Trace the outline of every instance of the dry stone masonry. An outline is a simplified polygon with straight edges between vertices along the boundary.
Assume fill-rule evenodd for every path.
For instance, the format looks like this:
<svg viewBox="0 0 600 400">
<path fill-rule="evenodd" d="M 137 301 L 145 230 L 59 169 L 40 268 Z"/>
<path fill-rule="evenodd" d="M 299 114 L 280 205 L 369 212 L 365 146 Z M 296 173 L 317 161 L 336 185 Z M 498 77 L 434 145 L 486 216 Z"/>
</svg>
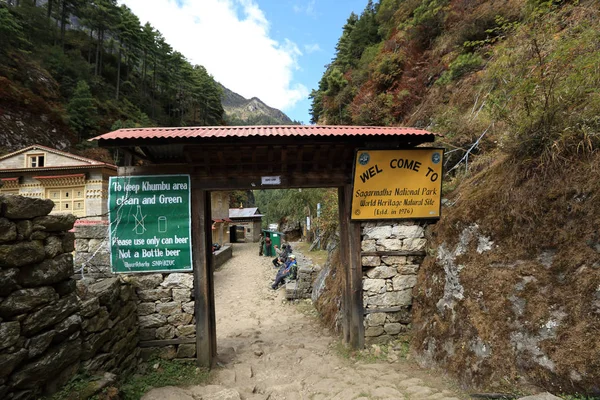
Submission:
<svg viewBox="0 0 600 400">
<path fill-rule="evenodd" d="M 77 284 L 73 277 L 74 234 L 70 232 L 76 219 L 71 215 L 48 215 L 54 206 L 53 201 L 10 195 L 0 195 L 0 399 L 38 399 L 41 393 L 52 393 L 65 383 L 83 367 L 90 370 L 120 371 L 136 364 L 137 331 L 135 303 L 132 291 L 115 279 L 111 281 L 90 281 Z"/>
<path fill-rule="evenodd" d="M 417 281 L 417 273 L 425 255 L 426 240 L 424 236 L 424 228 L 411 222 L 379 222 L 362 224 L 361 260 L 363 271 L 363 301 L 365 313 L 365 339 L 367 344 L 387 342 L 410 330 L 413 292 L 413 288 Z"/>
</svg>

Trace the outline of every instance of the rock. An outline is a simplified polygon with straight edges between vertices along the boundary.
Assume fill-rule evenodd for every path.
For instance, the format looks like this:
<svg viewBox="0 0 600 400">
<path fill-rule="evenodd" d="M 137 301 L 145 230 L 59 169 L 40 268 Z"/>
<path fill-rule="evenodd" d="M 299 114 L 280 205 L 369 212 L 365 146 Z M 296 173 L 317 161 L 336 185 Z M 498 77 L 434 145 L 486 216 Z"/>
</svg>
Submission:
<svg viewBox="0 0 600 400">
<path fill-rule="evenodd" d="M 40 309 L 35 312 L 28 315 L 22 322 L 22 331 L 25 336 L 30 336 L 62 321 L 79 310 L 80 305 L 77 297 L 75 293 L 73 293 Z"/>
<path fill-rule="evenodd" d="M 26 287 L 36 287 L 55 284 L 68 279 L 73 275 L 73 259 L 71 253 L 64 253 L 52 259 L 48 259 L 36 265 L 30 265 L 21 268 L 17 280 L 20 285 Z"/>
<path fill-rule="evenodd" d="M 50 236 L 45 239 L 44 247 L 45 251 L 46 257 L 47 258 L 51 259 L 55 257 L 59 254 L 63 253 L 62 238 L 55 236 Z"/>
<path fill-rule="evenodd" d="M 361 243 L 361 251 L 366 252 L 372 252 L 377 251 L 376 244 L 376 240 L 372 239 L 374 240 L 363 240 Z"/>
<path fill-rule="evenodd" d="M 82 328 L 87 332 L 99 332 L 108 329 L 109 321 L 109 316 L 108 312 L 105 307 L 101 307 L 98 313 L 94 317 L 87 319 L 82 322 Z"/>
<path fill-rule="evenodd" d="M 367 267 L 369 266 L 376 267 L 380 265 L 381 263 L 381 258 L 378 256 L 362 256 L 361 259 L 361 263 L 363 267 Z"/>
<path fill-rule="evenodd" d="M 85 361 L 95 356 L 98 352 L 102 346 L 110 340 L 112 336 L 112 332 L 110 330 L 106 330 L 101 332 L 88 335 L 82 345 L 81 359 Z"/>
<path fill-rule="evenodd" d="M 382 335 L 384 332 L 384 331 L 383 327 L 379 326 L 374 326 L 366 328 L 365 333 L 365 337 L 373 337 Z"/>
<path fill-rule="evenodd" d="M 169 386 L 160 388 L 152 389 L 141 398 L 141 400 L 194 400 L 194 397 L 191 396 L 188 391 L 180 388 Z M 202 399 L 204 400 L 204 396 Z"/>
<path fill-rule="evenodd" d="M 169 302 L 167 303 L 157 303 L 156 306 L 156 312 L 163 315 L 171 315 L 182 312 L 181 302 Z"/>
<path fill-rule="evenodd" d="M 171 300 L 171 289 L 151 289 L 149 290 L 138 290 L 137 293 L 140 299 L 141 300 L 147 302 L 161 300 Z"/>
<path fill-rule="evenodd" d="M 16 321 L 8 322 L 0 322 L 0 350 L 13 346 L 18 341 L 20 334 L 20 322 Z"/>
<path fill-rule="evenodd" d="M 89 247 L 88 246 L 89 240 L 87 239 L 75 239 L 75 251 L 79 253 L 84 253 L 88 252 Z"/>
<path fill-rule="evenodd" d="M 82 317 L 89 318 L 96 314 L 100 309 L 99 299 L 97 297 L 93 297 L 86 300 L 83 300 L 81 304 L 81 313 Z"/>
<path fill-rule="evenodd" d="M 388 251 L 394 251 L 403 250 L 402 245 L 403 241 L 400 239 L 382 239 L 377 241 L 377 245 L 383 247 L 383 250 Z"/>
<path fill-rule="evenodd" d="M 88 251 L 89 253 L 93 253 L 102 252 L 100 251 L 108 252 L 109 251 L 107 238 L 102 238 L 104 239 L 89 239 L 88 246 Z"/>
<path fill-rule="evenodd" d="M 366 227 L 363 230 L 363 232 L 365 239 L 384 239 L 389 238 L 392 234 L 392 228 L 389 224 L 384 226 Z"/>
<path fill-rule="evenodd" d="M 195 325 L 181 325 L 176 328 L 176 336 L 179 337 L 194 337 L 196 332 L 196 328 Z"/>
<path fill-rule="evenodd" d="M 14 353 L 8 354 L 3 354 L 0 358 L 0 379 L 4 378 L 9 376 L 16 367 L 27 358 L 28 352 L 26 349 L 20 349 L 19 351 Z"/>
<path fill-rule="evenodd" d="M 517 400 L 561 400 L 561 398 L 553 395 L 552 394 L 548 392 L 544 392 L 539 394 L 522 397 Z"/>
<path fill-rule="evenodd" d="M 73 232 L 65 232 L 62 236 L 62 247 L 64 252 L 73 252 L 75 249 L 74 243 L 75 239 L 75 236 Z"/>
<path fill-rule="evenodd" d="M 0 297 L 10 295 L 14 291 L 18 289 L 19 287 L 17 283 L 17 277 L 19 270 L 15 268 L 9 269 L 0 269 Z"/>
<path fill-rule="evenodd" d="M 409 238 L 404 240 L 403 243 L 401 250 L 412 251 L 424 251 L 427 242 L 426 239 L 422 238 L 417 238 L 413 239 Z"/>
<path fill-rule="evenodd" d="M 139 316 L 138 320 L 138 324 L 140 328 L 157 328 L 162 326 L 167 323 L 167 317 L 163 315 L 153 314 L 145 316 Z"/>
<path fill-rule="evenodd" d="M 408 264 L 406 265 L 399 265 L 397 269 L 399 274 L 406 275 L 416 275 L 418 272 L 420 266 L 415 264 Z"/>
<path fill-rule="evenodd" d="M 407 261 L 407 257 L 405 256 L 382 256 L 381 259 L 383 263 L 390 266 L 405 265 Z"/>
<path fill-rule="evenodd" d="M 45 259 L 45 252 L 44 247 L 41 241 L 35 240 L 36 241 L 23 242 L 7 245 L 0 245 L 0 268 L 5 268 L 20 267 L 31 264 L 35 264 L 41 262 Z"/>
<path fill-rule="evenodd" d="M 161 284 L 162 287 L 167 288 L 185 288 L 192 289 L 194 282 L 193 273 L 172 273 L 167 276 Z"/>
<path fill-rule="evenodd" d="M 33 232 L 33 225 L 31 221 L 29 220 L 21 220 L 16 222 L 17 234 L 19 240 L 25 240 L 29 239 Z"/>
<path fill-rule="evenodd" d="M 371 313 L 366 315 L 365 320 L 367 322 L 368 326 L 383 326 L 386 320 L 386 313 Z"/>
<path fill-rule="evenodd" d="M 193 315 L 195 314 L 195 302 L 193 301 L 192 301 L 185 303 L 182 307 L 184 312 L 188 314 Z"/>
<path fill-rule="evenodd" d="M 108 238 L 109 234 L 108 233 L 108 225 L 98 224 L 93 225 L 80 225 L 75 228 L 74 233 L 76 239 L 90 239 L 92 238 L 97 239 L 101 239 Z"/>
<path fill-rule="evenodd" d="M 387 266 L 378 266 L 378 267 L 371 269 L 367 270 L 366 275 L 371 279 L 386 279 L 391 278 L 397 275 L 397 271 L 395 268 Z"/>
<path fill-rule="evenodd" d="M 48 381 L 54 378 L 57 372 L 76 362 L 81 354 L 81 339 L 79 338 L 72 341 L 66 341 L 47 352 L 44 356 L 22 367 L 11 376 L 11 382 L 14 387 L 23 389 L 29 387 Z"/>
<path fill-rule="evenodd" d="M 155 340 L 156 338 L 156 328 L 148 328 L 144 329 L 140 329 L 139 333 L 139 337 L 140 341 Z"/>
<path fill-rule="evenodd" d="M 58 295 L 52 287 L 38 287 L 40 288 L 23 289 L 13 292 L 0 303 L 0 317 L 6 318 L 11 316 L 28 312 L 42 305 L 49 303 L 58 299 Z"/>
<path fill-rule="evenodd" d="M 380 294 L 385 292 L 386 288 L 386 280 L 384 279 L 364 279 L 363 282 L 363 291 L 368 293 L 371 294 Z"/>
<path fill-rule="evenodd" d="M 0 207 L 3 211 L 3 216 L 10 219 L 31 219 L 37 217 L 48 215 L 52 210 L 55 204 L 50 200 L 33 198 L 23 196 L 5 195 L 0 194 Z"/>
<path fill-rule="evenodd" d="M 163 282 L 163 278 L 162 274 L 157 273 L 155 274 L 139 274 L 128 276 L 124 276 L 124 280 L 136 288 L 143 289 L 155 289 Z"/>
<path fill-rule="evenodd" d="M 399 323 L 388 323 L 383 326 L 385 332 L 389 335 L 396 335 L 400 333 L 401 332 L 405 331 L 405 326 Z"/>
<path fill-rule="evenodd" d="M 392 280 L 394 290 L 397 291 L 413 288 L 416 284 L 417 280 L 417 276 L 415 275 L 396 275 Z"/>
<path fill-rule="evenodd" d="M 142 303 L 138 304 L 137 309 L 137 314 L 141 316 L 143 316 L 155 313 L 156 309 L 156 304 L 153 302 L 149 302 L 147 303 Z"/>
<path fill-rule="evenodd" d="M 50 330 L 34 337 L 30 339 L 28 349 L 28 357 L 29 359 L 37 357 L 46 351 L 52 342 L 53 339 L 56 334 L 55 330 Z"/>
<path fill-rule="evenodd" d="M 120 291 L 120 285 L 119 278 L 108 278 L 100 281 L 89 286 L 88 289 L 89 294 L 97 296 L 99 298 L 99 302 L 102 307 L 104 305 L 112 308 L 112 304 L 116 302 L 119 297 Z"/>
<path fill-rule="evenodd" d="M 73 314 L 61 322 L 55 325 L 54 329 L 56 333 L 54 340 L 55 343 L 61 342 L 65 340 L 72 334 L 80 329 L 82 322 L 82 320 L 79 314 Z"/>
<path fill-rule="evenodd" d="M 175 326 L 188 325 L 192 320 L 192 315 L 184 313 L 178 313 L 172 315 L 168 317 L 168 323 L 173 325 Z"/>
<path fill-rule="evenodd" d="M 423 227 L 416 225 L 397 225 L 392 228 L 392 236 L 400 239 L 411 238 L 420 238 L 424 237 L 424 231 Z"/>
<path fill-rule="evenodd" d="M 172 289 L 173 300 L 175 301 L 182 302 L 189 302 L 191 298 L 191 289 Z"/>
<path fill-rule="evenodd" d="M 0 218 L 0 243 L 3 243 L 13 241 L 17 239 L 17 228 L 16 224 L 12 222 L 5 218 Z"/>
<path fill-rule="evenodd" d="M 387 292 L 383 294 L 379 295 L 369 296 L 367 305 L 372 307 L 386 307 L 403 306 L 407 306 L 412 304 L 412 289 L 409 289 L 401 291 Z"/>
<path fill-rule="evenodd" d="M 53 285 L 54 288 L 61 298 L 71 293 L 75 292 L 76 288 L 76 281 L 73 279 L 70 279 L 63 281 Z"/>
<path fill-rule="evenodd" d="M 175 337 L 175 329 L 176 328 L 171 325 L 165 325 L 167 326 L 162 326 L 156 329 L 156 338 L 160 340 L 171 339 Z"/>
<path fill-rule="evenodd" d="M 33 224 L 36 225 L 42 226 L 45 231 L 49 232 L 64 231 L 68 231 L 72 229 L 77 217 L 71 214 L 56 214 L 52 215 L 48 215 L 37 217 L 32 220 Z"/>
<path fill-rule="evenodd" d="M 177 358 L 191 358 L 195 356 L 196 352 L 196 345 L 194 344 L 181 344 L 178 346 L 177 353 Z"/>
</svg>

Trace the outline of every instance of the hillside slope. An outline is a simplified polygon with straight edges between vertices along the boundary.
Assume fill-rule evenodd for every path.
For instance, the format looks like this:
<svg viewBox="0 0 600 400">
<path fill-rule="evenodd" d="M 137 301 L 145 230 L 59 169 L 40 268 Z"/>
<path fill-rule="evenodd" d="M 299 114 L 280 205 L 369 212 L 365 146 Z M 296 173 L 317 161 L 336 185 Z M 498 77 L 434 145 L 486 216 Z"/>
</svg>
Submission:
<svg viewBox="0 0 600 400">
<path fill-rule="evenodd" d="M 422 364 L 441 367 L 457 376 L 464 384 L 496 392 L 532 383 L 557 393 L 600 394 L 600 173 L 600 72 L 600 10 L 599 1 L 521 0 L 493 1 L 433 0 L 383 0 L 378 4 L 370 3 L 360 16 L 351 16 L 338 43 L 336 55 L 313 94 L 312 119 L 321 123 L 419 126 L 445 135 L 438 143 L 446 148 L 445 204 L 440 222 L 428 228 L 430 249 L 415 289 L 413 351 Z"/>
<path fill-rule="evenodd" d="M 225 111 L 225 119 L 229 125 L 287 125 L 295 123 L 285 114 L 279 110 L 268 106 L 258 98 L 254 97 L 249 100 L 234 92 L 220 85 L 223 93 L 221 98 L 224 111 Z"/>
</svg>

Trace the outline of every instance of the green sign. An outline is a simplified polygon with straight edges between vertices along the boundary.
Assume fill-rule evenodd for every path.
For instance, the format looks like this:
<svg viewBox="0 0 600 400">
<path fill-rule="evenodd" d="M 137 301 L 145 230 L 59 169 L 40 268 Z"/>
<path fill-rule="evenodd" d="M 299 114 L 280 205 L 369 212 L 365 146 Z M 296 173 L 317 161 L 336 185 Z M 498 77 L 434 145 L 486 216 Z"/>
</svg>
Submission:
<svg viewBox="0 0 600 400">
<path fill-rule="evenodd" d="M 164 175 L 162 176 L 131 176 L 109 177 L 109 207 L 111 264 L 113 273 L 192 271 L 190 193 L 190 175 Z"/>
</svg>

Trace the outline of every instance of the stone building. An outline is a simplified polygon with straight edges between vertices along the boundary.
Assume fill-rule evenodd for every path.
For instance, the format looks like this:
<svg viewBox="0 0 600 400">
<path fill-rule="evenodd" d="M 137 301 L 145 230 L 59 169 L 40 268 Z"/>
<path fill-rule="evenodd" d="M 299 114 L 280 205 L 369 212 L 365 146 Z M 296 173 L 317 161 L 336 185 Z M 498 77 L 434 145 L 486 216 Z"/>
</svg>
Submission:
<svg viewBox="0 0 600 400">
<path fill-rule="evenodd" d="M 3 184 L 0 190 L 1 194 L 11 194 L 42 199 L 51 199 L 55 205 L 51 214 L 63 214 L 68 213 L 91 220 L 107 220 L 108 179 L 117 174 L 117 166 L 82 157 L 76 155 L 39 145 L 34 145 L 0 157 L 0 179 Z"/>
<path fill-rule="evenodd" d="M 243 227 L 244 231 L 244 238 L 245 242 L 258 242 L 260 237 L 262 220 L 262 215 L 256 207 L 251 208 L 229 208 L 229 218 L 231 219 L 230 226 L 233 231 L 239 227 Z"/>
</svg>

